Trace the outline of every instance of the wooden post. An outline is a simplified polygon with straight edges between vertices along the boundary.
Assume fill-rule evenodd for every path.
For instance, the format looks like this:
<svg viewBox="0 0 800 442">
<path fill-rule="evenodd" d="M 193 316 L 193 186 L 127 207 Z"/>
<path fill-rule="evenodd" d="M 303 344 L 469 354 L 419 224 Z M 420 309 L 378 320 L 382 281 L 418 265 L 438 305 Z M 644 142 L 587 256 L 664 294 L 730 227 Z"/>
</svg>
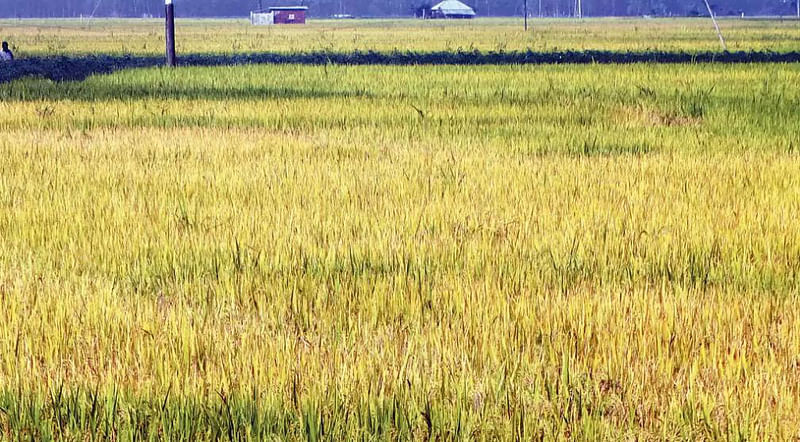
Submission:
<svg viewBox="0 0 800 442">
<path fill-rule="evenodd" d="M 173 67 L 177 66 L 177 60 L 175 46 L 175 35 L 174 12 L 174 7 L 173 0 L 165 0 L 166 14 L 166 66 Z"/>
<path fill-rule="evenodd" d="M 527 31 L 528 29 L 528 1 L 526 0 L 524 0 L 524 30 Z"/>
</svg>

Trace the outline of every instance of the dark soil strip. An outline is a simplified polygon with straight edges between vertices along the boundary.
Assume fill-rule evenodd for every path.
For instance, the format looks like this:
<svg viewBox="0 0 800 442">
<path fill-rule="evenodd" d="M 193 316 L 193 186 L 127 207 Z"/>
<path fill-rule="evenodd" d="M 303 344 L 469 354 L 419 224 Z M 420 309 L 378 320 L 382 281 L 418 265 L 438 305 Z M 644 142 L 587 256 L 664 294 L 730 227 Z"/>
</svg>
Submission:
<svg viewBox="0 0 800 442">
<path fill-rule="evenodd" d="M 290 64 L 313 65 L 333 64 L 350 65 L 501 65 L 544 64 L 615 64 L 648 63 L 670 64 L 713 63 L 727 64 L 740 63 L 800 63 L 800 52 L 777 53 L 773 52 L 702 52 L 698 53 L 664 52 L 567 51 L 563 52 L 460 52 L 392 52 L 388 53 L 370 52 L 335 53 L 316 52 L 291 54 L 281 53 L 257 53 L 234 55 L 191 54 L 180 57 L 178 62 L 183 66 L 212 66 L 258 64 Z M 164 64 L 164 58 L 151 56 L 119 56 L 98 55 L 68 57 L 64 56 L 23 58 L 7 64 L 0 64 L 0 83 L 28 76 L 36 76 L 58 81 L 82 80 L 91 75 L 109 73 L 124 69 L 160 66 Z"/>
</svg>

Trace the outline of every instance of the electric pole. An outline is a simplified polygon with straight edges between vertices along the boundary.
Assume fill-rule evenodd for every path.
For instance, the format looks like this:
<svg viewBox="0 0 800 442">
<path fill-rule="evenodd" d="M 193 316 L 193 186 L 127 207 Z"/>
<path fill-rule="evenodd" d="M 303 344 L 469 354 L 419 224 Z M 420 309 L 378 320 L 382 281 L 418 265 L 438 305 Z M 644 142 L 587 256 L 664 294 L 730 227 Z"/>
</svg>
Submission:
<svg viewBox="0 0 800 442">
<path fill-rule="evenodd" d="M 708 0 L 704 0 L 706 6 L 711 18 L 721 44 L 723 51 L 727 51 L 727 47 L 720 29 L 715 16 L 709 3 Z"/>
<path fill-rule="evenodd" d="M 528 29 L 528 1 L 526 0 L 524 0 L 524 30 L 527 31 Z"/>
<path fill-rule="evenodd" d="M 175 47 L 175 34 L 174 11 L 174 7 L 173 0 L 165 0 L 166 16 L 166 66 L 173 67 L 177 66 L 176 52 Z"/>
</svg>

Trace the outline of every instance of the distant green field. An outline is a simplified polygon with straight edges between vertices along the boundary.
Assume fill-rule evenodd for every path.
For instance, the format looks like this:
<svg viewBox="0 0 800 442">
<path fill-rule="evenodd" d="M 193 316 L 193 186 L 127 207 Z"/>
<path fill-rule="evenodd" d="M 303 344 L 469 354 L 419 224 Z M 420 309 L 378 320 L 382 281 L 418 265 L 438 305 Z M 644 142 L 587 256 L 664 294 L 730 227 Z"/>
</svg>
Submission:
<svg viewBox="0 0 800 442">
<path fill-rule="evenodd" d="M 433 67 L 259 66 L 133 70 L 71 84 L 26 78 L 0 87 L 0 440 L 790 440 L 800 432 L 800 142 L 800 67 L 793 65 L 639 65 Z M 240 30 L 314 35 L 322 24 L 295 30 Z"/>
<path fill-rule="evenodd" d="M 391 51 L 396 50 L 433 51 L 471 49 L 505 51 L 530 49 L 536 51 L 596 49 L 609 50 L 638 50 L 713 51 L 721 48 L 708 18 L 684 19 L 532 19 L 529 33 L 523 32 L 521 19 L 492 19 L 468 21 L 424 21 L 411 19 L 391 20 L 312 20 L 304 26 L 253 27 L 245 20 L 178 20 L 178 48 L 180 52 L 223 53 L 270 51 L 290 52 L 327 50 L 345 52 L 357 50 Z M 121 20 L 94 19 L 90 20 L 0 20 L 0 35 L 15 46 L 19 55 L 111 53 L 116 54 L 160 54 L 163 50 L 163 23 L 159 20 Z M 800 28 L 797 21 L 725 19 L 721 23 L 730 50 L 745 50 L 800 51 Z"/>
</svg>

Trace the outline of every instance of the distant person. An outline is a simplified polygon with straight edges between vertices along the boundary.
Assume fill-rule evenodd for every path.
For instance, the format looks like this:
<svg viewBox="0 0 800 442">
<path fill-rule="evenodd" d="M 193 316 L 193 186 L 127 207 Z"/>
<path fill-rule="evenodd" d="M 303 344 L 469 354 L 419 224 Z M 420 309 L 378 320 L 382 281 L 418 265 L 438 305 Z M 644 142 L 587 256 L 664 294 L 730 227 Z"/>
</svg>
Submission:
<svg viewBox="0 0 800 442">
<path fill-rule="evenodd" d="M 12 61 L 14 60 L 14 56 L 12 52 L 9 48 L 9 46 L 7 42 L 3 41 L 2 44 L 2 52 L 0 52 L 0 61 Z"/>
</svg>

